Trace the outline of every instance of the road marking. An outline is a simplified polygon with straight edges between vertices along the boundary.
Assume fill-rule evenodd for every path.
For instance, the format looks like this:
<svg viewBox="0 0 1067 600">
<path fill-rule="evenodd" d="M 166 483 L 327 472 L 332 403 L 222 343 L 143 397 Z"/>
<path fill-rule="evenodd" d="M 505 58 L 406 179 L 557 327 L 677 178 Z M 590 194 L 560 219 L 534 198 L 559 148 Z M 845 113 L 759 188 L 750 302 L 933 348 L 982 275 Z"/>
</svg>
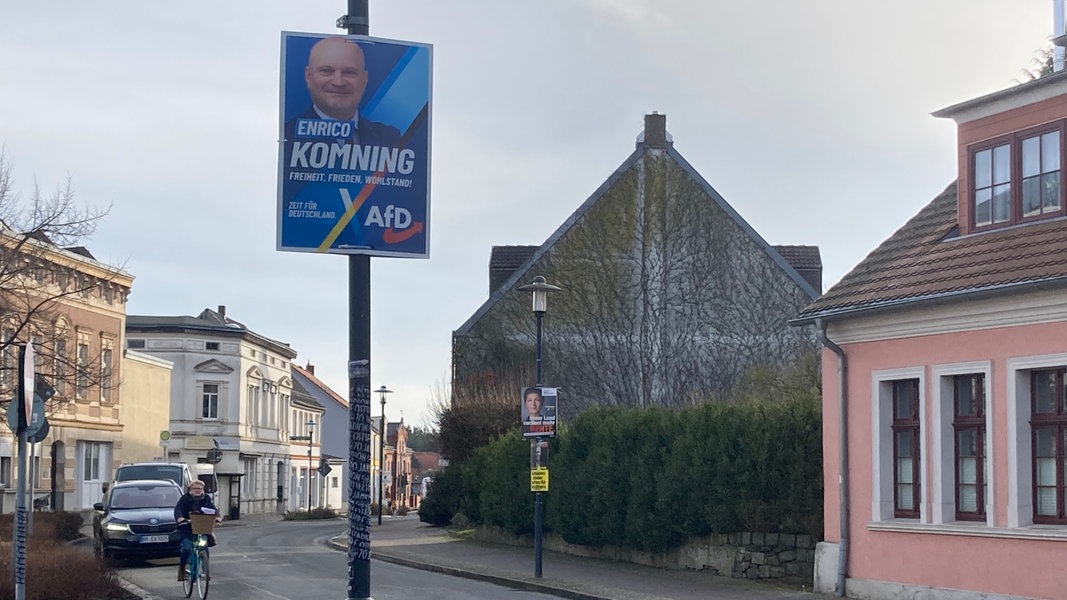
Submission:
<svg viewBox="0 0 1067 600">
<path fill-rule="evenodd" d="M 272 592 L 266 589 L 262 588 L 246 583 L 241 584 L 273 597 L 284 600 L 293 600 L 288 597 L 279 595 Z"/>
</svg>

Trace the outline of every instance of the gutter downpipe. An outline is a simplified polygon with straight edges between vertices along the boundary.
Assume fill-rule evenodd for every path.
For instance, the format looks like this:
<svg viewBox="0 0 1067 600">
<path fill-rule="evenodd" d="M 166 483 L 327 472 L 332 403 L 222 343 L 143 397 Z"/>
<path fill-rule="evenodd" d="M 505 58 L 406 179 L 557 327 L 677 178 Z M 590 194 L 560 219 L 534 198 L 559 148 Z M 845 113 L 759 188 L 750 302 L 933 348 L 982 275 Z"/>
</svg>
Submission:
<svg viewBox="0 0 1067 600">
<path fill-rule="evenodd" d="M 850 519 L 848 441 L 848 427 L 847 358 L 843 350 L 828 338 L 826 332 L 826 323 L 821 319 L 816 319 L 816 325 L 821 343 L 838 356 L 838 394 L 840 419 L 839 428 L 839 494 L 840 536 L 838 570 L 835 586 L 835 596 L 844 597 L 849 555 Z"/>
</svg>

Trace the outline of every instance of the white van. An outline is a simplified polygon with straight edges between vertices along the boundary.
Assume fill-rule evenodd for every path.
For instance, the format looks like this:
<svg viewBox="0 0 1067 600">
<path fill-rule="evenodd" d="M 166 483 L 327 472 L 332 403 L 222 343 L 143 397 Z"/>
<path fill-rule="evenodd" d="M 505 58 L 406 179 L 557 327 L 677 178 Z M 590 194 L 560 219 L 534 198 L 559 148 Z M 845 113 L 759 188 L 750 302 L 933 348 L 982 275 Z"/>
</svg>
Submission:
<svg viewBox="0 0 1067 600">
<path fill-rule="evenodd" d="M 194 466 L 196 478 L 203 482 L 205 486 L 205 492 L 213 498 L 218 489 L 217 477 L 215 473 L 215 465 L 207 463 L 199 463 Z"/>
<path fill-rule="evenodd" d="M 147 462 L 145 463 L 128 463 L 120 465 L 116 470 L 115 477 L 116 482 L 136 480 L 171 480 L 182 487 L 184 493 L 193 479 L 188 466 L 184 463 Z"/>
</svg>

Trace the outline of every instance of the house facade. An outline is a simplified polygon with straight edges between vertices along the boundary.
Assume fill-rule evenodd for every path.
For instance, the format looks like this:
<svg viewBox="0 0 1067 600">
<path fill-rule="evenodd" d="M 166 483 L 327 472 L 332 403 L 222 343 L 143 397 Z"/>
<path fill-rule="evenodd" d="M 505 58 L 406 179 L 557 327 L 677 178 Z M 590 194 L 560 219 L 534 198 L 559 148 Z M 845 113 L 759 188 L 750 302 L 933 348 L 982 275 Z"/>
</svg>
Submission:
<svg viewBox="0 0 1067 600">
<path fill-rule="evenodd" d="M 322 487 L 318 471 L 322 448 L 324 408 L 300 381 L 294 380 L 291 399 L 292 429 L 289 439 L 292 443 L 290 450 L 291 467 L 289 473 L 292 491 L 285 505 L 287 511 L 306 510 L 319 507 L 322 503 Z"/>
<path fill-rule="evenodd" d="M 49 428 L 31 449 L 34 497 L 58 510 L 86 509 L 99 500 L 116 462 L 121 459 L 124 425 L 118 384 L 123 378 L 122 344 L 126 304 L 134 278 L 126 272 L 98 261 L 84 248 L 60 248 L 43 235 L 22 236 L 0 225 L 0 241 L 4 259 L 0 269 L 6 284 L 0 300 L 0 391 L 6 399 L 15 394 L 18 345 L 34 344 L 35 371 L 55 387 L 55 395 L 44 404 Z M 6 426 L 0 430 L 0 512 L 10 512 L 14 509 L 16 442 Z"/>
<path fill-rule="evenodd" d="M 224 305 L 214 310 L 206 309 L 196 316 L 129 316 L 126 321 L 127 348 L 169 361 L 174 365 L 171 376 L 168 460 L 184 462 L 191 466 L 206 463 L 210 449 L 219 448 L 222 458 L 214 467 L 220 485 L 215 503 L 233 519 L 242 515 L 282 511 L 300 490 L 294 490 L 292 476 L 299 455 L 289 437 L 305 434 L 307 417 L 321 414 L 321 407 L 296 408 L 291 401 L 293 390 L 290 363 L 297 353 L 286 344 L 260 335 L 227 316 Z"/>
<path fill-rule="evenodd" d="M 820 294 L 821 264 L 816 246 L 775 247 L 767 243 L 675 149 L 663 115 L 650 114 L 632 155 L 540 246 L 495 247 L 490 263 L 490 296 L 453 334 L 453 402 L 464 402 L 499 385 L 517 397 L 522 386 L 534 384 L 536 329 L 528 292 L 518 289 L 540 276 L 561 289 L 550 294 L 543 318 L 543 385 L 561 388 L 559 409 L 563 418 L 597 405 L 680 407 L 713 398 L 728 398 L 748 369 L 755 366 L 782 367 L 816 348 L 813 327 L 791 328 L 786 322 Z M 789 259 L 799 259 L 810 276 L 805 278 Z"/>
<path fill-rule="evenodd" d="M 167 447 L 161 438 L 164 431 L 169 431 L 171 378 L 173 362 L 125 348 L 122 355 L 123 375 L 118 390 L 122 406 L 121 414 L 123 423 L 121 462 L 150 462 L 164 460 Z"/>
<path fill-rule="evenodd" d="M 412 491 L 413 482 L 412 473 L 412 452 L 407 446 L 408 430 L 402 418 L 399 422 L 388 422 L 386 426 L 387 436 L 384 451 L 384 466 L 385 470 L 383 502 L 388 506 L 391 501 L 393 507 L 401 506 L 412 507 L 417 506 L 417 500 Z"/>
<path fill-rule="evenodd" d="M 956 181 L 879 246 L 837 284 L 802 311 L 794 323 L 817 326 L 823 340 L 825 539 L 817 549 L 816 590 L 859 598 L 1067 598 L 1067 388 L 1067 215 L 1063 181 L 1067 148 L 1067 73 L 1059 72 L 933 113 L 958 123 L 958 172 Z"/>
<path fill-rule="evenodd" d="M 325 476 L 314 474 L 321 479 L 317 484 L 321 494 L 321 505 L 328 508 L 348 510 L 348 465 L 350 430 L 348 401 L 315 376 L 315 366 L 309 363 L 304 367 L 292 365 L 293 378 L 322 409 L 320 441 L 321 459 L 331 468 Z M 377 460 L 378 439 L 375 433 L 377 429 L 372 416 L 371 421 L 371 466 L 372 481 L 371 485 L 372 501 L 376 499 L 376 490 L 377 480 L 374 476 Z M 319 462 L 314 467 L 319 469 Z"/>
</svg>

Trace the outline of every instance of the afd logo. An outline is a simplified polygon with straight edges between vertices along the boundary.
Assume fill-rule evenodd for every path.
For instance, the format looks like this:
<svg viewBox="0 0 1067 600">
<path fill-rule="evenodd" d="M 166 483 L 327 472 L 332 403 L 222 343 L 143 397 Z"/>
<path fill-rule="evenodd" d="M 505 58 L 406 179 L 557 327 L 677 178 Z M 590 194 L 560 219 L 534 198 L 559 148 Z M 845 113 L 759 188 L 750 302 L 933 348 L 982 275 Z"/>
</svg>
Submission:
<svg viewBox="0 0 1067 600">
<path fill-rule="evenodd" d="M 388 244 L 394 244 L 408 239 L 423 230 L 422 222 L 413 222 L 409 210 L 391 205 L 385 207 L 371 206 L 364 222 L 364 227 L 379 227 L 384 229 L 382 236 L 383 241 Z"/>
</svg>

